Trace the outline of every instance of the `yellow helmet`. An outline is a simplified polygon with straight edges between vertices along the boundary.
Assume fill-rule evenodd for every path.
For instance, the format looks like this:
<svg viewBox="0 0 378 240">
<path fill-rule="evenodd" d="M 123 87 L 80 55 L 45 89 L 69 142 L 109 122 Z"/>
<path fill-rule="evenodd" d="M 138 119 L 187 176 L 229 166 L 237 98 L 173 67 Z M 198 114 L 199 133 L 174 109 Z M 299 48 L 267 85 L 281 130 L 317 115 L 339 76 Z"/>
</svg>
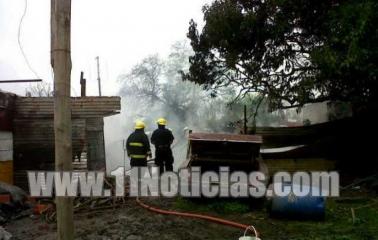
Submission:
<svg viewBox="0 0 378 240">
<path fill-rule="evenodd" d="M 135 124 L 135 129 L 144 129 L 145 127 L 145 123 L 143 121 L 139 120 L 137 120 Z"/>
<path fill-rule="evenodd" d="M 157 121 L 158 126 L 159 125 L 163 125 L 164 127 L 167 123 L 167 120 L 163 118 L 159 118 Z"/>
</svg>

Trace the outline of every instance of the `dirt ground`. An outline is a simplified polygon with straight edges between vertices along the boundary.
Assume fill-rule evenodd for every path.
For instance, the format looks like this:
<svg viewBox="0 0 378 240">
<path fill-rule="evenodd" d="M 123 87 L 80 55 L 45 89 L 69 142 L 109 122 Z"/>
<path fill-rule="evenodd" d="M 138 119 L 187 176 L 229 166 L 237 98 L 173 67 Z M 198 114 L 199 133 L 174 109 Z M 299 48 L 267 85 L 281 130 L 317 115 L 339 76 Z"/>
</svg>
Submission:
<svg viewBox="0 0 378 240">
<path fill-rule="evenodd" d="M 253 224 L 259 231 L 263 240 L 279 240 L 283 239 L 308 240 L 328 239 L 343 240 L 371 240 L 378 239 L 378 199 L 375 195 L 355 201 L 339 202 L 331 199 L 327 201 L 327 212 L 325 221 L 299 221 L 271 219 L 263 206 L 257 209 L 245 203 L 225 202 L 215 200 L 209 203 L 200 203 L 182 199 L 143 199 L 146 203 L 166 209 L 174 209 L 182 211 L 199 212 L 221 217 L 246 224 Z M 243 234 L 242 230 L 203 221 L 171 216 L 161 215 L 150 212 L 142 208 L 132 199 L 128 199 L 122 208 L 105 210 L 98 212 L 75 214 L 75 239 L 82 240 L 113 240 L 172 239 L 188 240 L 209 239 L 236 240 Z M 14 240 L 28 239 L 35 240 L 51 240 L 56 239 L 56 224 L 47 224 L 43 219 L 24 218 L 10 223 L 4 228 L 12 234 Z M 356 218 L 353 224 L 350 210 L 353 206 L 356 210 Z"/>
<path fill-rule="evenodd" d="M 105 210 L 99 212 L 79 214 L 75 215 L 75 225 L 76 235 L 75 239 L 86 240 L 101 240 L 116 239 L 129 240 L 152 239 L 217 239 L 224 234 L 231 237 L 222 239 L 233 239 L 232 236 L 237 236 L 241 234 L 239 230 L 216 225 L 217 224 L 209 224 L 205 222 L 155 214 L 144 209 L 137 205 L 135 201 L 130 199 L 125 204 L 122 208 Z M 55 240 L 56 224 L 46 224 L 42 219 L 25 218 L 11 223 L 4 228 L 13 235 L 12 239 Z M 162 207 L 173 204 L 172 200 L 153 200 L 149 202 Z"/>
</svg>

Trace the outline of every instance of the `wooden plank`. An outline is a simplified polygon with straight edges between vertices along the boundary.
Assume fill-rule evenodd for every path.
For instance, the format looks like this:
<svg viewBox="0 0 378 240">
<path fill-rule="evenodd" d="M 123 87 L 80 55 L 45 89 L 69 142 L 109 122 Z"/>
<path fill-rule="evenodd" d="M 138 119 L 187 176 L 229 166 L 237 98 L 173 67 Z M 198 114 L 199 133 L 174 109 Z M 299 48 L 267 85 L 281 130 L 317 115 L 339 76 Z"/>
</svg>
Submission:
<svg viewBox="0 0 378 240">
<path fill-rule="evenodd" d="M 115 105 L 119 105 L 119 102 L 117 101 L 104 101 L 101 100 L 97 101 L 91 101 L 75 102 L 71 102 L 72 107 L 73 106 L 96 105 L 101 104 L 105 105 L 109 105 L 113 104 Z M 33 106 L 37 104 L 37 105 L 46 106 L 53 106 L 53 102 L 49 101 L 48 102 L 44 101 L 40 102 L 38 101 L 24 102 L 20 102 L 16 101 L 16 105 L 19 107 L 28 106 Z"/>
<path fill-rule="evenodd" d="M 118 114 L 121 112 L 117 111 L 94 111 L 90 112 L 82 111 L 74 111 L 76 112 L 72 112 L 72 118 L 78 118 L 82 119 L 89 118 L 96 118 L 109 116 Z M 44 112 L 38 113 L 31 111 L 28 112 L 15 114 L 16 119 L 52 119 L 53 117 L 53 113 L 49 112 Z"/>
<path fill-rule="evenodd" d="M 53 119 L 38 119 L 38 121 L 23 120 L 17 119 L 14 122 L 15 126 L 14 133 L 14 140 L 15 152 L 22 152 L 23 149 L 39 149 L 42 147 L 53 151 L 54 147 L 54 134 Z M 83 119 L 73 119 L 72 122 L 72 142 L 74 150 L 82 149 L 86 139 L 85 120 Z"/>
<path fill-rule="evenodd" d="M 189 136 L 189 140 L 192 141 L 199 141 L 220 142 L 235 142 L 239 143 L 243 142 L 250 143 L 254 143 L 261 144 L 262 140 L 261 136 L 255 135 L 246 135 L 230 134 L 210 133 L 205 133 L 198 132 L 194 133 L 190 133 Z"/>
<path fill-rule="evenodd" d="M 73 118 L 88 118 L 109 116 L 111 115 L 118 114 L 121 108 L 120 97 L 85 97 L 81 98 L 71 98 L 71 113 Z M 54 109 L 53 98 L 49 97 L 20 97 L 16 99 L 15 114 L 15 119 L 40 118 L 53 118 Z"/>
<path fill-rule="evenodd" d="M 77 102 L 75 103 L 82 102 L 119 102 L 121 98 L 118 96 L 104 96 L 100 97 L 96 96 L 89 96 L 85 97 L 71 97 L 71 102 Z M 18 96 L 16 100 L 17 103 L 39 102 L 53 102 L 55 98 L 51 97 L 22 97 Z"/>
<path fill-rule="evenodd" d="M 110 107 L 115 108 L 112 110 L 119 110 L 118 105 L 118 103 L 103 103 L 100 102 L 96 103 L 90 103 L 76 104 L 72 104 L 71 108 L 72 107 L 73 109 L 94 108 L 99 108 Z M 21 111 L 24 109 L 51 109 L 53 106 L 53 104 L 45 104 L 35 103 L 33 104 L 25 104 L 22 106 L 17 106 L 17 111 Z"/>
<path fill-rule="evenodd" d="M 80 116 L 81 115 L 85 116 L 86 115 L 100 115 L 110 113 L 120 113 L 117 111 L 110 111 L 102 110 L 104 111 L 99 111 L 88 109 L 87 110 L 81 111 L 75 111 L 75 110 L 71 112 L 72 114 Z M 27 111 L 25 112 L 21 112 L 17 113 L 17 117 L 16 119 L 20 117 L 21 116 L 31 115 L 31 114 L 38 115 L 42 115 L 40 116 L 46 115 L 50 115 L 54 113 L 50 111 L 37 111 L 39 112 L 33 111 Z M 34 116 L 30 116 L 32 117 Z"/>
</svg>

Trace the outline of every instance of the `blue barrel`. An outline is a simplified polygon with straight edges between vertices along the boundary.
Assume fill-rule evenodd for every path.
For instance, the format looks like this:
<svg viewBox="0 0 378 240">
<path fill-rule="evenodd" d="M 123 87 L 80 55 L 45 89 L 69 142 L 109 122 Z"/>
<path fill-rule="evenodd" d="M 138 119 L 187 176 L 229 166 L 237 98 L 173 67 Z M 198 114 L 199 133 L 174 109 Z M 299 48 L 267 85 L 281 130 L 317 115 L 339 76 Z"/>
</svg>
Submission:
<svg viewBox="0 0 378 240">
<path fill-rule="evenodd" d="M 278 217 L 290 218 L 295 219 L 308 219 L 319 220 L 324 219 L 325 215 L 325 197 L 317 196 L 311 196 L 311 190 L 309 195 L 303 196 L 297 196 L 292 193 L 287 196 L 283 197 L 277 196 L 272 197 L 270 204 L 270 212 L 271 216 Z M 299 187 L 299 185 L 290 185 L 293 189 Z M 302 186 L 302 187 L 315 188 L 308 186 Z"/>
</svg>

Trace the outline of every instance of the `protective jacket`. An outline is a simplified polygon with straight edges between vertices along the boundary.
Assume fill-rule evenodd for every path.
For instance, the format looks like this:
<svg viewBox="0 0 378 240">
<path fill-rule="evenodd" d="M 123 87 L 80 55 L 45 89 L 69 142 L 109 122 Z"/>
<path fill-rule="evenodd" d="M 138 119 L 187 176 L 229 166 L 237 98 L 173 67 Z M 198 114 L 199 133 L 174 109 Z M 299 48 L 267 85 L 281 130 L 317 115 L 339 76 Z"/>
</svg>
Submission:
<svg viewBox="0 0 378 240">
<path fill-rule="evenodd" d="M 160 173 L 164 172 L 164 170 L 167 171 L 172 171 L 173 169 L 173 164 L 174 160 L 171 148 L 171 145 L 174 139 L 174 137 L 171 131 L 163 126 L 159 125 L 159 128 L 154 131 L 151 138 L 151 143 L 155 145 L 155 164 L 159 166 L 160 168 Z"/>
<path fill-rule="evenodd" d="M 127 153 L 131 160 L 131 166 L 146 166 L 147 164 L 147 156 L 151 156 L 150 144 L 147 135 L 145 134 L 143 129 L 136 129 L 128 138 L 126 144 Z"/>
</svg>

